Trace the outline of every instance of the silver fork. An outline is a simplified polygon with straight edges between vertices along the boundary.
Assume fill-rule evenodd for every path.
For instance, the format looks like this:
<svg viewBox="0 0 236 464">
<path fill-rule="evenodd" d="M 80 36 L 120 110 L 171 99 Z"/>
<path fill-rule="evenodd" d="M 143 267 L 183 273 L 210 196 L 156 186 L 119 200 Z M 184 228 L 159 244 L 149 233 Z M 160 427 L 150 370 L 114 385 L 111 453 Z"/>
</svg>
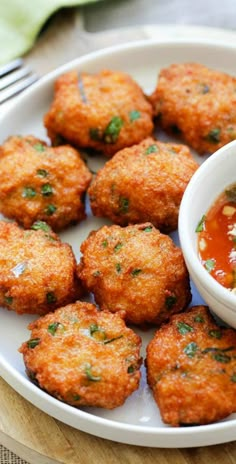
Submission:
<svg viewBox="0 0 236 464">
<path fill-rule="evenodd" d="M 25 66 L 23 60 L 20 58 L 18 58 L 0 67 L 0 105 L 14 96 L 21 92 L 35 82 L 38 78 L 36 74 L 32 72 L 28 66 Z"/>
</svg>

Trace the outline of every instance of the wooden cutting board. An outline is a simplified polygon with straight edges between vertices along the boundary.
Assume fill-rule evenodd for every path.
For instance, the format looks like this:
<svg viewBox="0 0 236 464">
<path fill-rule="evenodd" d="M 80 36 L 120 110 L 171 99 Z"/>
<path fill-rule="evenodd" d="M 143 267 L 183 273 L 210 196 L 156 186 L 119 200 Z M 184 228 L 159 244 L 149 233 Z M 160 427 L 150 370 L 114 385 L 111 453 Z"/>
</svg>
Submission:
<svg viewBox="0 0 236 464">
<path fill-rule="evenodd" d="M 125 445 L 98 438 L 79 431 L 56 420 L 39 410 L 14 391 L 4 380 L 0 378 L 0 443 L 30 463 L 35 464 L 50 464 L 54 463 L 77 464 L 118 464 L 122 463 L 129 464 L 196 464 L 236 464 L 236 442 L 209 447 L 190 449 L 159 449 Z M 137 27 L 126 29 L 109 31 L 102 33 L 91 34 L 84 32 L 82 18 L 74 10 L 70 12 L 57 14 L 46 30 L 41 36 L 33 50 L 26 57 L 26 61 L 40 76 L 70 60 L 96 49 L 103 48 L 115 44 L 142 39 L 155 39 L 183 37 L 193 38 L 197 37 L 217 39 L 235 40 L 236 34 L 228 31 L 195 27 L 169 26 L 160 25 Z"/>
</svg>

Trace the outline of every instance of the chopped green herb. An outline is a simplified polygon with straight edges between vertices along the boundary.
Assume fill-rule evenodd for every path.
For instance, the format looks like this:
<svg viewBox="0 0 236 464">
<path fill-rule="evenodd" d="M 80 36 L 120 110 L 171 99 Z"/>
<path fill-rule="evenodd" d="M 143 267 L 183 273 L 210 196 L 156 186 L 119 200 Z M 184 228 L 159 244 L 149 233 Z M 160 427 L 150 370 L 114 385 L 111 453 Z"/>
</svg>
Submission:
<svg viewBox="0 0 236 464">
<path fill-rule="evenodd" d="M 213 259 L 209 259 L 205 261 L 205 268 L 209 273 L 214 269 L 215 265 L 215 260 Z"/>
<path fill-rule="evenodd" d="M 208 332 L 210 336 L 217 339 L 221 339 L 222 337 L 222 332 L 219 330 L 211 330 Z"/>
<path fill-rule="evenodd" d="M 219 353 L 214 353 L 211 355 L 213 359 L 214 359 L 219 362 L 224 363 L 229 363 L 231 361 L 231 357 L 222 352 L 217 352 Z"/>
<path fill-rule="evenodd" d="M 236 383 L 236 373 L 234 373 L 231 377 L 231 379 L 230 380 L 235 383 Z"/>
<path fill-rule="evenodd" d="M 119 136 L 119 134 L 124 123 L 122 119 L 118 116 L 114 116 L 111 120 L 110 122 L 105 129 L 103 137 L 105 143 L 110 144 L 111 142 L 111 144 L 116 142 Z"/>
<path fill-rule="evenodd" d="M 31 348 L 35 348 L 40 342 L 40 338 L 36 338 L 34 339 L 30 339 L 27 343 L 28 347 Z"/>
<path fill-rule="evenodd" d="M 223 348 L 210 347 L 206 348 L 202 351 L 203 354 L 210 353 L 218 353 L 218 352 L 222 353 L 234 350 L 236 348 L 233 346 L 228 347 L 223 349 Z"/>
<path fill-rule="evenodd" d="M 214 128 L 207 134 L 206 139 L 207 141 L 211 143 L 215 143 L 216 144 L 220 142 L 221 129 L 219 128 Z"/>
<path fill-rule="evenodd" d="M 158 149 L 157 145 L 153 144 L 151 145 L 146 149 L 144 154 L 147 155 L 149 155 L 150 154 L 158 151 Z"/>
<path fill-rule="evenodd" d="M 121 271 L 121 264 L 120 263 L 116 263 L 116 269 L 117 273 L 120 273 Z"/>
<path fill-rule="evenodd" d="M 101 376 L 94 376 L 91 371 L 92 367 L 90 364 L 87 364 L 85 368 L 85 373 L 87 377 L 90 381 L 99 381 L 101 380 Z"/>
<path fill-rule="evenodd" d="M 207 216 L 203 215 L 198 224 L 195 230 L 195 232 L 201 232 L 203 231 L 205 226 L 205 221 L 206 217 Z"/>
<path fill-rule="evenodd" d="M 97 277 L 101 275 L 101 273 L 98 269 L 97 271 L 94 271 L 92 275 L 95 277 Z"/>
<path fill-rule="evenodd" d="M 36 195 L 36 190 L 34 188 L 30 187 L 26 187 L 23 189 L 22 196 L 23 198 L 27 198 L 30 199 L 35 197 Z"/>
<path fill-rule="evenodd" d="M 130 365 L 127 370 L 128 373 L 130 374 L 134 372 L 135 372 L 136 368 L 135 370 L 135 366 L 131 365 Z"/>
<path fill-rule="evenodd" d="M 37 170 L 37 174 L 39 177 L 43 177 L 43 178 L 47 177 L 49 173 L 44 169 L 39 169 Z"/>
<path fill-rule="evenodd" d="M 81 396 L 77 394 L 74 394 L 73 397 L 74 402 L 75 401 L 79 401 L 81 398 Z"/>
<path fill-rule="evenodd" d="M 142 272 L 142 269 L 136 268 L 137 269 L 133 269 L 131 272 L 131 275 L 134 277 L 138 275 Z"/>
<path fill-rule="evenodd" d="M 229 201 L 234 202 L 235 204 L 236 200 L 236 184 L 233 185 L 229 188 L 225 190 L 225 193 Z"/>
<path fill-rule="evenodd" d="M 6 304 L 11 305 L 13 302 L 13 297 L 9 296 L 5 296 L 4 299 L 6 303 Z"/>
<path fill-rule="evenodd" d="M 129 114 L 129 118 L 131 122 L 132 122 L 140 118 L 141 116 L 141 115 L 140 111 L 134 110 L 132 110 Z"/>
<path fill-rule="evenodd" d="M 57 300 L 56 296 L 54 292 L 48 292 L 46 295 L 46 299 L 48 304 L 52 304 L 56 302 Z"/>
<path fill-rule="evenodd" d="M 123 243 L 119 242 L 114 248 L 114 251 L 117 252 L 123 247 Z"/>
<path fill-rule="evenodd" d="M 195 355 L 198 350 L 198 345 L 194 342 L 190 342 L 184 349 L 185 354 L 189 357 L 191 358 L 195 356 Z"/>
<path fill-rule="evenodd" d="M 183 322 L 178 322 L 177 325 L 178 330 L 180 334 L 185 335 L 186 333 L 193 332 L 194 330 L 191 326 Z"/>
<path fill-rule="evenodd" d="M 117 340 L 123 337 L 123 335 L 122 335 L 109 339 L 105 340 L 104 343 L 105 344 L 107 344 L 112 343 L 112 342 Z"/>
<path fill-rule="evenodd" d="M 78 74 L 78 85 L 80 93 L 81 98 L 83 102 L 84 103 L 88 103 L 87 98 L 85 92 L 85 90 L 81 74 L 79 72 Z"/>
<path fill-rule="evenodd" d="M 168 308 L 166 309 L 171 309 L 175 304 L 177 300 L 177 297 L 174 295 L 170 295 L 166 297 L 165 302 L 165 306 Z"/>
<path fill-rule="evenodd" d="M 145 232 L 150 232 L 154 229 L 153 228 L 152 226 L 148 226 L 143 229 L 141 230 Z"/>
<path fill-rule="evenodd" d="M 33 147 L 36 151 L 40 152 L 44 152 L 46 149 L 46 148 L 43 144 L 39 143 L 35 144 Z"/>
<path fill-rule="evenodd" d="M 104 340 L 106 337 L 104 329 L 99 327 L 97 324 L 91 324 L 89 328 L 90 334 L 92 336 L 97 333 L 100 335 L 98 336 L 102 336 L 102 340 Z"/>
<path fill-rule="evenodd" d="M 196 322 L 200 322 L 201 323 L 205 322 L 205 321 L 202 315 L 197 315 L 196 317 L 195 315 L 194 321 Z"/>
<path fill-rule="evenodd" d="M 41 192 L 43 196 L 49 196 L 53 194 L 53 190 L 52 186 L 48 183 L 46 184 L 44 184 L 41 188 Z"/>
<path fill-rule="evenodd" d="M 91 140 L 97 141 L 101 141 L 102 140 L 102 136 L 101 131 L 97 128 L 90 128 L 89 131 L 89 135 Z"/>
<path fill-rule="evenodd" d="M 57 209 L 57 207 L 55 205 L 51 204 L 47 205 L 47 206 L 45 210 L 45 213 L 49 216 L 53 215 L 54 213 Z"/>
<path fill-rule="evenodd" d="M 102 243 L 102 247 L 105 248 L 108 246 L 108 241 L 106 240 L 105 239 Z"/>
<path fill-rule="evenodd" d="M 34 222 L 32 226 L 31 225 L 31 229 L 36 230 L 43 230 L 45 232 L 50 232 L 51 230 L 50 226 L 45 222 L 43 221 L 37 220 L 39 221 Z"/>
<path fill-rule="evenodd" d="M 126 198 L 121 196 L 119 199 L 119 212 L 125 214 L 129 211 L 129 199 Z"/>
<path fill-rule="evenodd" d="M 61 327 L 63 329 L 64 329 L 64 325 L 59 322 L 55 322 L 50 324 L 49 325 L 47 331 L 53 335 L 54 336 L 58 328 Z"/>
</svg>

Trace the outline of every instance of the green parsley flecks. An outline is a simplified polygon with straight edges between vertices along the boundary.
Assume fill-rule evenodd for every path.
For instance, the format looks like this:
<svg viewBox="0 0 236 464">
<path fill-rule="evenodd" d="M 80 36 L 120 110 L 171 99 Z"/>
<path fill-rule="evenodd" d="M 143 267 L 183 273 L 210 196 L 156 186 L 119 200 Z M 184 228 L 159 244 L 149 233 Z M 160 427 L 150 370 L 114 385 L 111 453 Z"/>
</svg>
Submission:
<svg viewBox="0 0 236 464">
<path fill-rule="evenodd" d="M 213 259 L 209 259 L 205 261 L 204 266 L 206 270 L 210 273 L 215 267 L 215 260 Z"/>
<path fill-rule="evenodd" d="M 128 213 L 129 209 L 129 199 L 122 196 L 119 199 L 119 212 L 123 214 L 124 214 Z"/>
<path fill-rule="evenodd" d="M 48 292 L 47 292 L 46 296 L 46 300 L 48 304 L 52 304 L 56 302 L 57 300 L 57 298 L 54 292 L 52 291 Z"/>
<path fill-rule="evenodd" d="M 51 185 L 51 184 L 48 183 L 41 186 L 41 194 L 44 196 L 51 196 L 53 193 L 53 189 Z"/>
<path fill-rule="evenodd" d="M 45 232 L 51 232 L 51 228 L 46 222 L 38 220 L 39 221 L 35 221 L 31 227 L 32 230 L 43 230 Z"/>
<path fill-rule="evenodd" d="M 47 329 L 47 330 L 51 335 L 55 336 L 56 332 L 57 332 L 58 328 L 60 328 L 64 330 L 65 329 L 64 325 L 59 322 L 55 322 L 50 324 L 49 325 Z"/>
<path fill-rule="evenodd" d="M 134 277 L 138 276 L 142 271 L 142 269 L 136 268 L 131 271 L 131 275 Z"/>
<path fill-rule="evenodd" d="M 22 194 L 22 196 L 23 198 L 32 199 L 36 196 L 36 192 L 35 188 L 31 187 L 24 187 Z"/>
<path fill-rule="evenodd" d="M 37 171 L 37 175 L 40 177 L 44 178 L 48 176 L 49 174 L 47 170 L 43 169 L 38 169 Z"/>
<path fill-rule="evenodd" d="M 220 142 L 221 130 L 220 128 L 214 128 L 210 130 L 206 137 L 206 140 L 211 143 L 216 144 Z"/>
<path fill-rule="evenodd" d="M 198 350 L 199 349 L 197 344 L 195 342 L 191 342 L 184 348 L 184 352 L 188 357 L 193 358 L 196 354 Z"/>
<path fill-rule="evenodd" d="M 51 216 L 56 212 L 57 208 L 55 205 L 51 204 L 49 204 L 45 209 L 45 211 L 46 215 Z"/>
<path fill-rule="evenodd" d="M 190 332 L 193 332 L 194 331 L 193 327 L 192 327 L 189 325 L 183 322 L 178 322 L 177 325 L 178 330 L 181 335 L 184 335 Z"/>
<path fill-rule="evenodd" d="M 158 149 L 157 145 L 153 144 L 151 145 L 146 149 L 144 154 L 147 155 L 151 154 L 152 153 L 158 152 L 159 149 Z"/>
<path fill-rule="evenodd" d="M 195 231 L 195 232 L 199 233 L 197 232 L 202 232 L 205 228 L 205 223 L 206 217 L 204 214 L 198 223 L 196 228 Z"/>
<path fill-rule="evenodd" d="M 27 345 L 28 347 L 33 349 L 34 348 L 40 343 L 40 338 L 36 338 L 28 340 Z"/>
<path fill-rule="evenodd" d="M 177 297 L 174 295 L 168 295 L 165 300 L 165 307 L 166 305 L 167 309 L 171 309 L 176 303 L 177 301 Z"/>
<path fill-rule="evenodd" d="M 213 337 L 211 338 L 221 339 L 222 337 L 222 333 L 220 329 L 216 329 L 214 330 L 215 329 L 211 330 L 207 333 L 209 333 L 209 336 Z"/>
<path fill-rule="evenodd" d="M 103 136 L 104 143 L 111 144 L 116 142 L 118 138 L 124 122 L 119 116 L 114 116 L 106 127 Z"/>
<path fill-rule="evenodd" d="M 140 118 L 141 116 L 141 115 L 140 111 L 136 110 L 132 110 L 131 112 L 130 110 L 129 116 L 130 122 L 132 122 Z"/>
<path fill-rule="evenodd" d="M 84 371 L 88 380 L 96 382 L 101 380 L 101 376 L 95 376 L 92 372 L 92 366 L 90 364 L 86 364 Z"/>
<path fill-rule="evenodd" d="M 43 144 L 39 143 L 38 143 L 34 145 L 33 144 L 33 148 L 37 151 L 39 152 L 43 152 L 47 149 L 46 148 Z"/>
</svg>

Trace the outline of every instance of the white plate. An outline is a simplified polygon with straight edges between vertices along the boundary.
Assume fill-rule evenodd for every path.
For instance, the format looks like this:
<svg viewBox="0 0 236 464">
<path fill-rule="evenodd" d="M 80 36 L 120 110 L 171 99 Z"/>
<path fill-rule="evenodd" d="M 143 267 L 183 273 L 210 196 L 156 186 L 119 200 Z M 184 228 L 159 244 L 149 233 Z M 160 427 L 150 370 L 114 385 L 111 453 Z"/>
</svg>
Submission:
<svg viewBox="0 0 236 464">
<path fill-rule="evenodd" d="M 162 423 L 159 413 L 146 382 L 144 368 L 140 389 L 129 398 L 123 406 L 111 411 L 92 408 L 77 409 L 59 401 L 42 391 L 30 382 L 26 375 L 22 357 L 17 351 L 22 342 L 29 338 L 27 325 L 33 317 L 26 315 L 20 316 L 0 308 L 0 374 L 12 387 L 33 404 L 50 415 L 80 430 L 105 438 L 124 443 L 156 447 L 188 447 L 208 445 L 236 440 L 236 413 L 225 420 L 212 425 L 184 428 L 174 428 L 166 426 Z M 44 138 L 47 136 L 42 123 L 43 116 L 48 109 L 53 96 L 53 82 L 58 75 L 73 68 L 90 72 L 95 72 L 104 68 L 122 70 L 131 74 L 148 93 L 155 88 L 158 71 L 171 63 L 178 62 L 195 61 L 229 73 L 236 74 L 236 48 L 232 44 L 201 41 L 189 42 L 185 40 L 137 42 L 100 51 L 78 59 L 43 78 L 24 94 L 19 97 L 6 113 L 2 115 L 0 122 L 0 144 L 8 135 L 19 134 L 32 134 Z M 104 221 L 90 217 L 81 224 L 66 231 L 61 234 L 62 239 L 71 244 L 78 260 L 80 244 L 91 229 L 97 229 Z M 145 345 L 152 335 L 152 331 L 141 333 L 143 340 L 143 354 L 145 358 Z M 201 298 L 194 289 L 193 304 L 203 303 Z M 98 167 L 101 161 L 93 159 L 93 169 Z"/>
</svg>

